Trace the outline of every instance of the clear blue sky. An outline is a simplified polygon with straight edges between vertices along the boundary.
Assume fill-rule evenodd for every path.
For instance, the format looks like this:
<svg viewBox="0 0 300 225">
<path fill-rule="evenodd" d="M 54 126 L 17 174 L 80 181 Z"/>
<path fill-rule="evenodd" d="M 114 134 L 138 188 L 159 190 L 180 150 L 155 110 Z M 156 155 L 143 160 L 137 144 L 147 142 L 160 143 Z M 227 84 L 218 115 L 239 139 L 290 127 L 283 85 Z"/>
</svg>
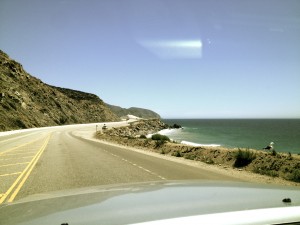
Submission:
<svg viewBox="0 0 300 225">
<path fill-rule="evenodd" d="M 164 118 L 300 118 L 300 0 L 238 0 L 234 1 L 218 0 L 81 0 L 0 0 L 0 48 L 22 64 L 26 71 L 49 84 L 94 93 L 108 103 L 126 108 L 133 106 L 152 109 L 157 112 Z"/>
</svg>

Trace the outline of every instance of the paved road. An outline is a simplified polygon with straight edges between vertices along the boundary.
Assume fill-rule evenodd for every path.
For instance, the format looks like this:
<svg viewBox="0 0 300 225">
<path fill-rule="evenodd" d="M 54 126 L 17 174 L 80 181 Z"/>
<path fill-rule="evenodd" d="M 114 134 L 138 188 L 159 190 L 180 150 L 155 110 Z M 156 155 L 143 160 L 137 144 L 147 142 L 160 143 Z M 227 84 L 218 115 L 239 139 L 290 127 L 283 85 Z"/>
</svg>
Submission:
<svg viewBox="0 0 300 225">
<path fill-rule="evenodd" d="M 5 202 L 11 202 L 29 195 L 53 191 L 110 184 L 127 183 L 166 180 L 201 179 L 234 180 L 233 178 L 198 168 L 132 151 L 126 149 L 88 140 L 77 135 L 83 133 L 92 135 L 95 130 L 95 124 L 83 126 L 69 126 L 50 128 L 15 134 L 7 136 L 0 136 L 0 203 Z M 114 123 L 107 126 L 118 126 L 122 124 Z M 100 123 L 98 127 L 102 126 Z"/>
</svg>

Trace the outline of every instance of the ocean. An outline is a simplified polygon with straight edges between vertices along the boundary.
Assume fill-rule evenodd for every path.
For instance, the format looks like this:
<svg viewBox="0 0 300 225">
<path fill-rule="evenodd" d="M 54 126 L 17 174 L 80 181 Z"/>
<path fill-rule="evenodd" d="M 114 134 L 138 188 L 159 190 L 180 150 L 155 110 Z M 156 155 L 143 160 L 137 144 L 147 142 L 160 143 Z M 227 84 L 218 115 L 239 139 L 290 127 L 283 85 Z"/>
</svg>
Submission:
<svg viewBox="0 0 300 225">
<path fill-rule="evenodd" d="M 274 142 L 274 149 L 278 152 L 289 152 L 297 154 L 300 154 L 300 119 L 163 119 L 164 122 L 170 125 L 177 124 L 181 125 L 184 129 L 178 129 L 163 131 L 164 134 L 170 137 L 170 138 L 179 142 L 184 142 L 194 144 L 203 145 L 220 146 L 232 148 L 238 147 L 243 148 L 261 149 L 267 146 L 270 142 Z"/>
</svg>

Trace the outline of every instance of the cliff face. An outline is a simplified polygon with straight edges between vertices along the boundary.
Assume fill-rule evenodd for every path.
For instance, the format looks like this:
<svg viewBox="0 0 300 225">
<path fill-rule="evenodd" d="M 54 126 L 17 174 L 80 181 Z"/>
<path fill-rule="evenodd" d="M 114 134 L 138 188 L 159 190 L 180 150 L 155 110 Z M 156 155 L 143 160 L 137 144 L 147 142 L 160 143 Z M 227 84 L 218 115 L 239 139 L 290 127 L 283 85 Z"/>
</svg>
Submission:
<svg viewBox="0 0 300 225">
<path fill-rule="evenodd" d="M 160 117 L 161 116 L 153 111 L 146 109 L 134 107 L 128 108 L 128 109 L 117 106 L 106 104 L 112 111 L 114 113 L 120 117 L 121 117 L 125 116 L 129 114 L 129 115 L 133 115 L 142 118 L 147 119 L 151 119 L 155 118 L 159 119 Z"/>
<path fill-rule="evenodd" d="M 40 80 L 27 73 L 19 63 L 9 58 L 9 56 L 0 50 L 0 131 L 12 130 L 14 129 L 38 127 L 80 123 L 88 123 L 106 121 L 115 121 L 119 120 L 118 116 L 113 113 L 98 96 L 91 94 L 73 90 L 51 86 L 44 83 Z"/>
</svg>

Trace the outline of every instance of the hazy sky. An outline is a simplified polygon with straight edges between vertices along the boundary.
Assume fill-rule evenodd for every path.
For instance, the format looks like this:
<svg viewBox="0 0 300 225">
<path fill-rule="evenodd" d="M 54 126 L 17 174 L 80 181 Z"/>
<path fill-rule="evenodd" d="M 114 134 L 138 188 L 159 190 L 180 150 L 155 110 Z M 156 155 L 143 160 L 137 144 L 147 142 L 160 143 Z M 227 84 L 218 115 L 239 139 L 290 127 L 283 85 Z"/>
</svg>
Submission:
<svg viewBox="0 0 300 225">
<path fill-rule="evenodd" d="M 26 71 L 49 84 L 88 92 L 95 93 L 107 103 L 127 108 L 133 106 L 152 109 L 165 118 L 300 118 L 300 0 L 238 0 L 234 1 L 216 0 L 65 0 L 0 0 L 0 48 L 22 64 Z"/>
</svg>

